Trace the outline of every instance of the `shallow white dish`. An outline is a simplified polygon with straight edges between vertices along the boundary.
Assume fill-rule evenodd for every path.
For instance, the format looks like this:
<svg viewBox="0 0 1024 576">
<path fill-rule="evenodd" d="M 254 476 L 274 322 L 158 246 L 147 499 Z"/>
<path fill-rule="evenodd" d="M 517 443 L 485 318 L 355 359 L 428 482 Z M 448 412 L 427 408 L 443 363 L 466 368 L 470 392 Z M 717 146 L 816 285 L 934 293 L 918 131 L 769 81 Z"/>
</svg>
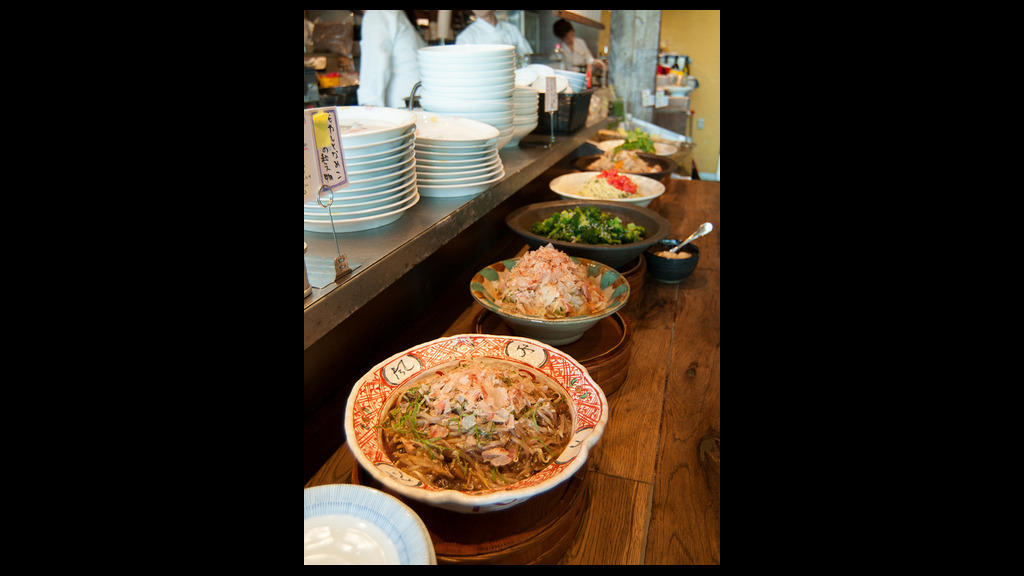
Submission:
<svg viewBox="0 0 1024 576">
<path fill-rule="evenodd" d="M 476 159 L 481 160 L 490 157 L 494 154 L 494 149 L 492 146 L 466 151 L 457 150 L 450 152 L 437 152 L 420 149 L 416 150 L 416 159 L 439 161 L 452 160 L 467 160 Z"/>
<path fill-rule="evenodd" d="M 351 484 L 331 484 L 304 489 L 304 563 L 354 563 L 359 560 L 374 564 L 386 563 L 432 565 L 436 564 L 436 556 L 429 533 L 424 523 L 414 511 L 395 497 L 369 487 Z M 360 547 L 365 553 L 376 549 L 378 554 L 368 557 L 360 552 Z"/>
<path fill-rule="evenodd" d="M 638 185 L 638 191 L 633 197 L 620 199 L 602 198 L 596 198 L 579 194 L 584 182 L 600 174 L 596 171 L 567 173 L 554 179 L 548 184 L 551 190 L 563 197 L 576 200 L 597 200 L 605 202 L 626 203 L 646 207 L 656 198 L 662 195 L 666 189 L 663 183 L 654 179 L 636 175 L 623 174 Z"/>
<path fill-rule="evenodd" d="M 498 149 L 494 149 L 492 153 L 493 155 L 474 162 L 462 162 L 458 163 L 446 162 L 431 162 L 417 159 L 416 164 L 416 172 L 417 176 L 426 176 L 457 172 L 465 172 L 490 169 L 502 163 L 502 159 L 498 154 Z"/>
<path fill-rule="evenodd" d="M 495 112 L 473 112 L 469 111 L 460 113 L 461 116 L 465 117 L 492 125 L 497 122 L 510 122 L 514 116 L 514 109 L 510 106 L 507 111 Z"/>
<path fill-rule="evenodd" d="M 449 75 L 467 76 L 484 73 L 500 72 L 499 76 L 508 78 L 514 81 L 514 63 L 510 60 L 470 61 L 469 60 L 450 63 L 431 62 L 420 59 L 418 65 L 422 79 L 425 75 L 430 79 L 447 77 Z"/>
<path fill-rule="evenodd" d="M 334 106 L 337 119 L 339 134 L 345 147 L 366 145 L 391 139 L 408 131 L 415 124 L 415 116 L 411 111 L 384 107 L 360 106 Z M 324 109 L 311 109 L 315 111 Z"/>
<path fill-rule="evenodd" d="M 497 97 L 490 94 L 499 94 L 503 97 L 512 97 L 515 93 L 511 91 L 514 87 L 510 79 L 500 78 L 489 78 L 485 79 L 474 77 L 471 81 L 464 79 L 459 80 L 450 78 L 428 81 L 421 81 L 421 93 L 426 94 L 435 93 L 440 96 L 456 98 L 475 97 L 479 94 L 488 97 Z"/>
<path fill-rule="evenodd" d="M 385 171 L 392 170 L 399 166 L 404 165 L 412 157 L 415 152 L 415 148 L 411 147 L 395 155 L 390 156 L 391 161 L 382 161 L 370 163 L 370 165 L 350 165 L 346 162 L 347 173 L 353 181 L 357 181 L 363 178 L 369 178 L 377 175 L 381 175 Z"/>
<path fill-rule="evenodd" d="M 382 185 L 391 184 L 406 178 L 408 172 L 413 170 L 415 165 L 415 156 L 403 164 L 395 167 L 382 175 L 367 179 L 358 181 L 353 181 L 345 188 L 340 191 L 354 194 L 357 190 L 361 193 L 378 187 Z"/>
<path fill-rule="evenodd" d="M 416 128 L 416 134 L 417 142 L 430 145 L 441 146 L 465 144 L 485 144 L 498 136 L 498 130 L 487 124 L 468 118 L 450 115 L 435 114 L 425 111 L 417 113 Z"/>
<path fill-rule="evenodd" d="M 411 189 L 416 181 L 416 174 L 410 172 L 407 176 L 389 187 L 367 194 L 344 195 L 339 191 L 334 192 L 333 198 L 330 205 L 332 209 L 339 207 L 348 207 L 365 205 L 366 203 L 379 202 L 386 198 L 399 196 Z M 324 210 L 316 200 L 304 203 L 304 209 Z"/>
<path fill-rule="evenodd" d="M 483 99 L 488 100 L 508 99 L 513 97 L 512 88 L 504 88 L 500 86 L 452 87 L 442 85 L 440 86 L 423 86 L 421 94 L 434 98 L 439 98 L 469 100 Z"/>
<path fill-rule="evenodd" d="M 434 60 L 464 59 L 469 58 L 479 59 L 496 58 L 514 56 L 515 46 L 506 44 L 483 44 L 477 45 L 459 44 L 457 45 L 431 46 L 419 48 L 417 52 L 418 58 Z"/>
<path fill-rule="evenodd" d="M 358 146 L 348 146 L 343 143 L 343 154 L 347 163 L 350 159 L 360 161 L 378 157 L 394 152 L 406 146 L 416 137 L 412 126 L 409 131 L 391 139 L 379 142 Z"/>
<path fill-rule="evenodd" d="M 334 231 L 340 233 L 361 231 L 381 227 L 396 221 L 403 216 L 404 212 L 416 204 L 421 197 L 417 193 L 412 200 L 402 207 L 387 213 L 378 215 L 358 218 L 334 219 Z M 332 233 L 332 225 L 330 219 L 318 220 L 304 219 L 304 230 L 321 233 Z"/>
<path fill-rule="evenodd" d="M 490 139 L 481 144 L 473 144 L 461 145 L 461 143 L 438 145 L 432 143 L 428 144 L 418 140 L 414 149 L 429 152 L 467 152 L 484 150 L 492 148 L 498 136 L 494 138 Z"/>
<path fill-rule="evenodd" d="M 418 181 L 418 185 L 435 187 L 442 186 L 459 186 L 480 183 L 491 180 L 503 173 L 503 166 L 497 166 L 478 174 L 465 175 L 451 174 L 449 178 L 425 178 Z"/>
<path fill-rule="evenodd" d="M 386 213 L 403 206 L 413 199 L 417 193 L 416 186 L 412 186 L 407 192 L 382 200 L 375 206 L 343 207 L 332 205 L 330 214 L 326 213 L 328 209 L 317 206 L 313 208 L 304 207 L 304 220 L 321 220 L 328 221 L 331 217 L 344 220 L 354 218 L 367 217 Z"/>
<path fill-rule="evenodd" d="M 487 87 L 506 89 L 514 86 L 512 78 L 504 75 L 491 72 L 485 75 L 473 73 L 468 74 L 450 73 L 427 74 L 421 77 L 421 86 L 449 89 Z"/>
<path fill-rule="evenodd" d="M 366 170 L 394 163 L 400 159 L 404 154 L 413 149 L 414 140 L 410 138 L 405 144 L 399 147 L 391 149 L 384 153 L 367 157 L 357 158 L 350 158 L 345 155 L 346 168 L 350 171 Z"/>
<path fill-rule="evenodd" d="M 432 186 L 424 185 L 419 187 L 420 194 L 425 197 L 457 197 L 475 195 L 481 193 L 500 180 L 504 177 L 504 171 L 502 170 L 499 175 L 490 180 L 478 183 L 456 186 Z"/>
<path fill-rule="evenodd" d="M 400 179 L 386 182 L 381 182 L 373 186 L 355 189 L 351 189 L 348 187 L 337 190 L 333 192 L 333 198 L 335 202 L 341 200 L 345 201 L 370 198 L 374 197 L 390 192 L 394 192 L 406 187 L 410 183 L 415 181 L 416 175 L 414 171 L 404 171 Z M 320 206 L 315 200 L 304 204 Z"/>
<path fill-rule="evenodd" d="M 506 83 L 510 81 L 514 81 L 510 70 L 495 70 L 483 69 L 478 71 L 438 70 L 437 72 L 421 71 L 421 82 L 425 81 L 429 84 L 437 85 L 456 86 L 489 85 Z"/>
<path fill-rule="evenodd" d="M 419 98 L 424 110 L 432 112 L 440 112 L 464 116 L 469 113 L 489 113 L 493 114 L 510 112 L 512 108 L 512 98 L 488 99 L 477 99 L 467 98 L 463 99 L 438 97 L 425 94 Z"/>
<path fill-rule="evenodd" d="M 498 147 L 496 146 L 493 155 L 482 159 L 474 158 L 467 160 L 429 160 L 422 158 L 416 158 L 416 169 L 418 174 L 428 171 L 436 172 L 442 170 L 453 171 L 466 170 L 470 170 L 485 164 L 487 165 L 503 161 L 498 154 Z"/>
</svg>

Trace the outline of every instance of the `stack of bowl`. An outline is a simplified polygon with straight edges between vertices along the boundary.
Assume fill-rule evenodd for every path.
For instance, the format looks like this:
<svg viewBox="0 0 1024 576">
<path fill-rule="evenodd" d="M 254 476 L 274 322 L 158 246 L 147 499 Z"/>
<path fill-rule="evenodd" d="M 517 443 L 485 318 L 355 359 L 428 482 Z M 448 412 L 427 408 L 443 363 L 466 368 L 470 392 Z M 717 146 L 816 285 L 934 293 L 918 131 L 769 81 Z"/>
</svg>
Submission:
<svg viewBox="0 0 1024 576">
<path fill-rule="evenodd" d="M 512 139 L 503 147 L 507 148 L 518 146 L 520 141 L 537 127 L 539 111 L 539 94 L 533 87 L 516 85 L 513 95 L 514 109 L 513 134 Z"/>
<path fill-rule="evenodd" d="M 585 91 L 586 87 L 586 75 L 582 73 L 564 70 L 553 69 L 553 73 L 558 76 L 566 78 L 571 92 L 578 93 Z"/>
<path fill-rule="evenodd" d="M 306 125 L 310 127 L 312 114 L 333 109 L 336 118 L 349 184 L 334 191 L 329 208 L 312 201 L 304 204 L 304 230 L 315 232 L 351 232 L 384 226 L 398 219 L 419 200 L 416 178 L 414 141 L 416 115 L 407 111 L 389 108 L 352 106 L 308 109 Z"/>
<path fill-rule="evenodd" d="M 514 46 L 508 45 L 445 45 L 424 47 L 417 51 L 421 81 L 420 104 L 425 111 L 458 116 L 484 122 L 499 130 L 498 148 L 503 147 L 513 136 L 513 101 L 515 58 Z"/>
<path fill-rule="evenodd" d="M 424 112 L 417 112 L 415 147 L 416 163 L 416 176 L 419 193 L 427 197 L 455 197 L 479 194 L 504 177 L 503 165 L 496 148 L 500 138 L 499 130 L 480 121 L 454 116 Z"/>
</svg>

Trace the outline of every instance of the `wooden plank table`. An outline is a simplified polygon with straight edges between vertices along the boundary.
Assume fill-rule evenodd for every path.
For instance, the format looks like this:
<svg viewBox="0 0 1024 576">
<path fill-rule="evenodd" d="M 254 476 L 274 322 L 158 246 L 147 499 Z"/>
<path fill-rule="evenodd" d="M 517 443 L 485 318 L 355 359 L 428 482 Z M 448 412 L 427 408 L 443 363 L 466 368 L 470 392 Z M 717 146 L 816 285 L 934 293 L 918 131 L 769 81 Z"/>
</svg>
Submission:
<svg viewBox="0 0 1024 576">
<path fill-rule="evenodd" d="M 579 531 L 558 563 L 563 564 L 720 564 L 720 182 L 665 179 L 667 192 L 649 206 L 671 221 L 670 238 L 685 238 L 704 222 L 712 222 L 714 231 L 694 242 L 702 253 L 695 273 L 678 284 L 659 283 L 648 270 L 643 286 L 623 310 L 633 328 L 632 354 L 625 383 L 609 397 L 610 415 L 606 431 L 587 461 L 588 500 Z M 304 486 L 351 482 L 354 459 L 344 444 Z M 466 308 L 445 331 L 445 335 L 473 332 L 473 320 L 479 309 L 475 304 Z"/>
</svg>

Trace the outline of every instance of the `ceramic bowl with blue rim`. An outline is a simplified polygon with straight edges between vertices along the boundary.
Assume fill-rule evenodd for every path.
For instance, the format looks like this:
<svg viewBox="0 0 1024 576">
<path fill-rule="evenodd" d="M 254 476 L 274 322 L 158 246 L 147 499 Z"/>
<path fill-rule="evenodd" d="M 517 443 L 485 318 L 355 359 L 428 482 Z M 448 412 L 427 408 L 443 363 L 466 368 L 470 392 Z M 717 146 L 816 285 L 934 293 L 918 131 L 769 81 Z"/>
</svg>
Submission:
<svg viewBox="0 0 1024 576">
<path fill-rule="evenodd" d="M 330 484 L 304 489 L 304 564 L 437 564 L 432 542 L 426 526 L 414 511 L 395 497 L 370 487 L 348 484 Z"/>
<path fill-rule="evenodd" d="M 522 313 L 502 304 L 497 287 L 502 278 L 512 270 L 518 262 L 518 258 L 497 262 L 486 267 L 475 274 L 470 283 L 471 294 L 479 304 L 501 317 L 517 335 L 557 346 L 574 342 L 599 321 L 621 309 L 627 303 L 630 294 L 629 283 L 618 271 L 600 262 L 569 256 L 573 261 L 583 266 L 588 280 L 603 293 L 608 304 L 604 309 L 589 315 L 558 317 L 535 316 Z"/>
</svg>

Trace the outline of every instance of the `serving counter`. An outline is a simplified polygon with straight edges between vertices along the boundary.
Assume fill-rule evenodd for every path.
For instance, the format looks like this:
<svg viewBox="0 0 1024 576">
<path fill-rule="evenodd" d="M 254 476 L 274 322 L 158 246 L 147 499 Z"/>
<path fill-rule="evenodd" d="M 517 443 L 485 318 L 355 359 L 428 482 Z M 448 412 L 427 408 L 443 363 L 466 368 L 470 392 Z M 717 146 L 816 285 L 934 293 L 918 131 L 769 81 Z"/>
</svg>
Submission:
<svg viewBox="0 0 1024 576">
<path fill-rule="evenodd" d="M 671 222 L 670 237 L 685 238 L 705 221 L 714 224 L 713 232 L 695 241 L 701 252 L 696 272 L 678 284 L 661 283 L 647 271 L 622 312 L 632 329 L 625 380 L 608 397 L 611 413 L 605 431 L 582 470 L 556 495 L 549 518 L 540 518 L 536 531 L 520 530 L 514 534 L 470 535 L 453 524 L 432 527 L 429 510 L 424 514 L 440 563 L 483 562 L 586 564 L 720 564 L 720 183 L 665 178 L 666 192 L 649 206 Z M 437 293 L 444 294 L 413 321 L 392 334 L 395 349 L 443 336 L 476 331 L 480 309 L 468 293 L 465 270 L 500 253 L 505 256 L 522 251 L 526 243 L 506 230 L 496 230 L 496 239 L 460 265 Z M 522 203 L 548 200 L 541 192 L 546 180 L 561 170 L 561 158 L 547 157 L 536 166 L 519 167 L 520 181 L 499 189 L 503 199 L 481 197 L 454 208 L 442 223 L 379 255 L 367 271 L 401 285 L 403 264 L 394 252 L 429 262 L 428 248 L 408 246 L 426 237 L 438 239 L 458 234 L 458 230 L 476 233 L 474 219 L 489 207 L 506 214 L 512 195 L 519 191 Z M 341 483 L 366 483 L 344 442 L 305 478 L 304 487 Z M 369 279 L 366 286 L 350 287 L 354 299 L 376 301 Z M 366 351 L 375 362 L 391 353 Z M 533 154 L 528 149 L 514 152 L 526 159 Z M 343 310 L 319 317 L 342 317 Z M 544 550 L 543 554 L 527 554 L 527 550 Z"/>
<path fill-rule="evenodd" d="M 339 234 L 337 246 L 333 234 L 304 232 L 304 240 L 308 247 L 305 257 L 312 292 L 304 301 L 304 350 L 308 348 L 416 265 L 551 167 L 574 151 L 606 125 L 608 121 L 601 121 L 569 135 L 556 135 L 554 144 L 548 147 L 550 136 L 528 135 L 518 147 L 499 150 L 505 176 L 485 192 L 475 196 L 448 198 L 422 198 L 395 223 L 377 229 Z M 340 249 L 352 271 L 335 282 L 334 261 Z"/>
</svg>

